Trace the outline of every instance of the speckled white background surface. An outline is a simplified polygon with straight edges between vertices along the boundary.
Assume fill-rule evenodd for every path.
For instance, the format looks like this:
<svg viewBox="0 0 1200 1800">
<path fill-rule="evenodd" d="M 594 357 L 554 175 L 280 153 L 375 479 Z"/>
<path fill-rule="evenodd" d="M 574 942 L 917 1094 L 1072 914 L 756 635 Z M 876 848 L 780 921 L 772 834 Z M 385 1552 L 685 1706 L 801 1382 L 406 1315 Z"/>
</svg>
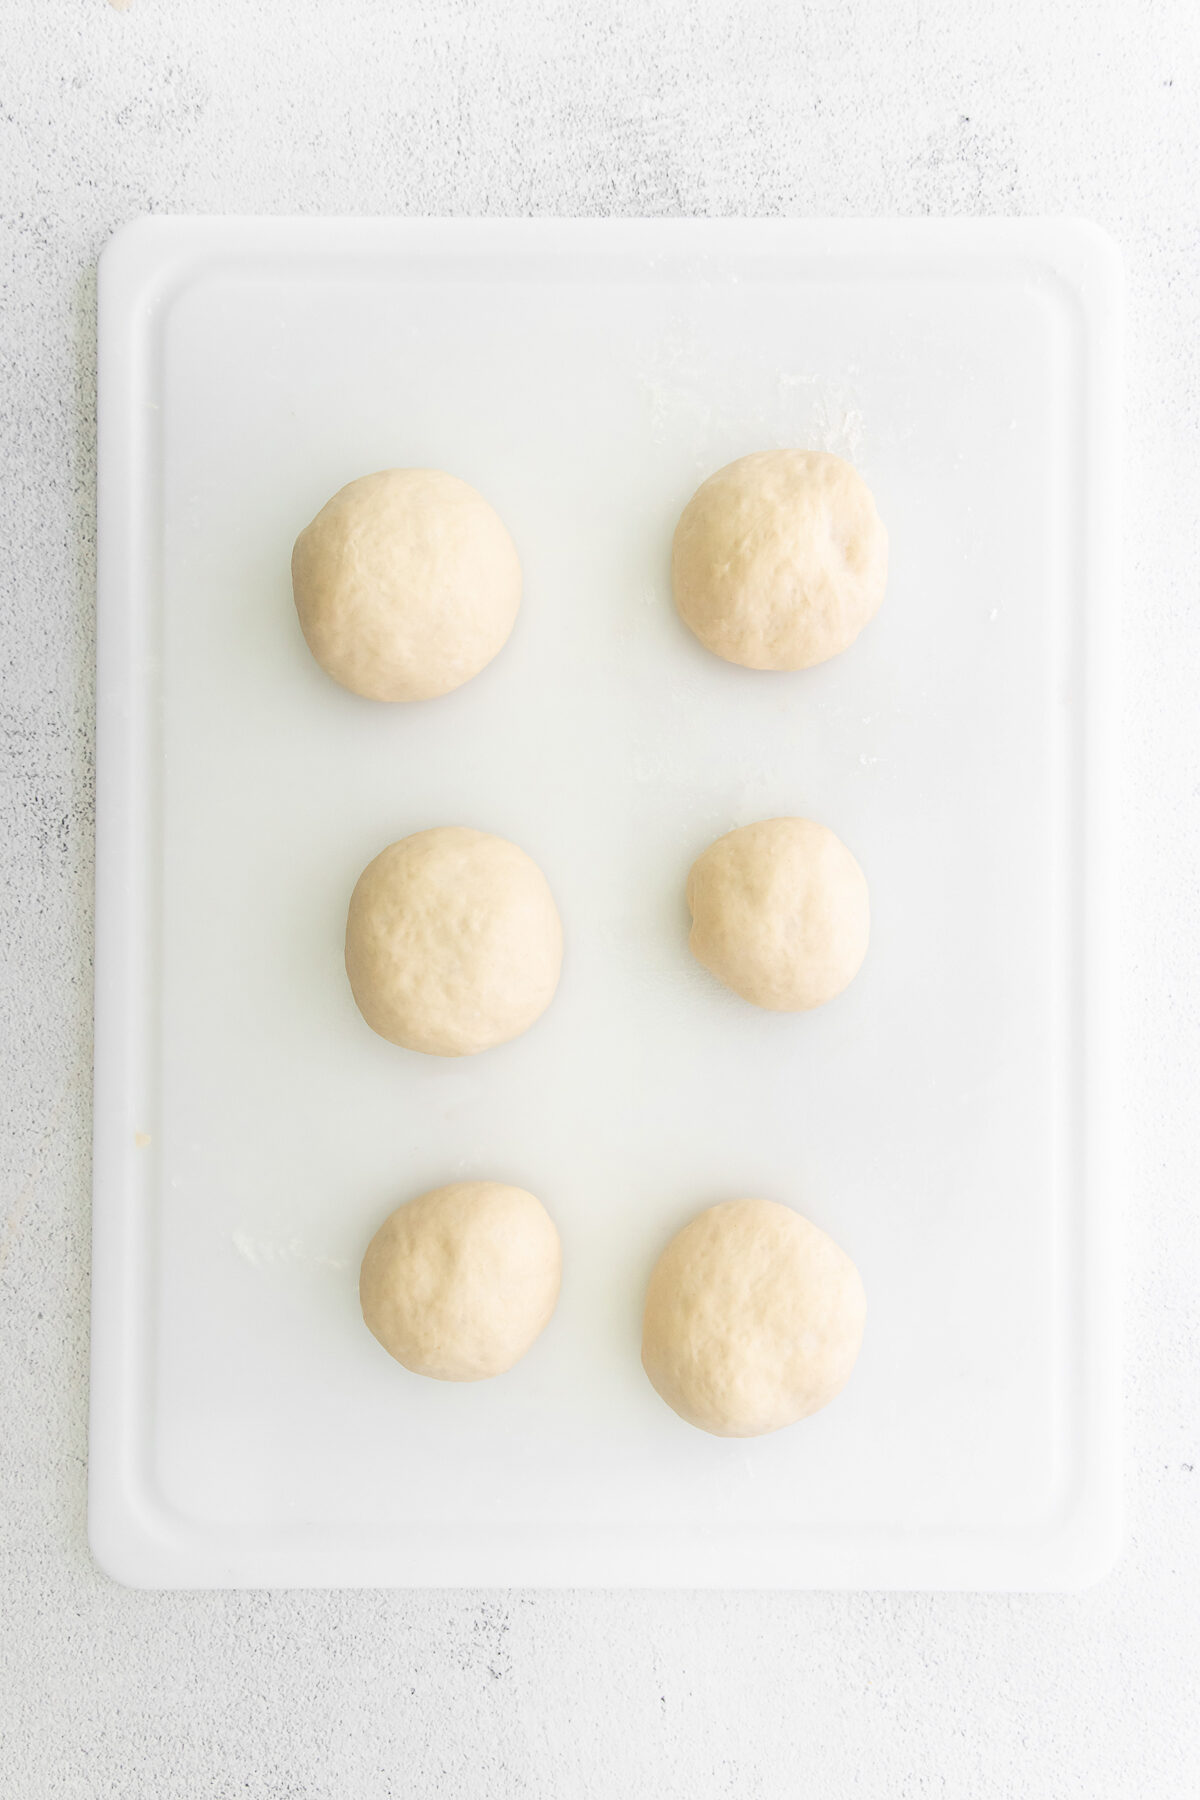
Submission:
<svg viewBox="0 0 1200 1800">
<path fill-rule="evenodd" d="M 18 1796 L 383 1800 L 384 1796 L 911 1796 L 1172 1798 L 1197 1791 L 1200 1600 L 1197 1152 L 1200 587 L 1200 225 L 1200 19 L 1191 0 L 613 0 L 131 0 L 10 0 L 0 11 L 0 741 L 3 1195 L 0 1201 L 0 1794 Z M 1129 280 L 1122 951 L 1126 1173 L 1128 1545 L 1117 1571 L 1096 1589 L 1066 1597 L 346 1593 L 148 1595 L 118 1589 L 92 1569 L 84 1537 L 89 1164 L 95 257 L 111 229 L 134 214 L 162 210 L 232 212 L 757 214 L 1082 213 L 1107 226 L 1125 249 Z"/>
</svg>

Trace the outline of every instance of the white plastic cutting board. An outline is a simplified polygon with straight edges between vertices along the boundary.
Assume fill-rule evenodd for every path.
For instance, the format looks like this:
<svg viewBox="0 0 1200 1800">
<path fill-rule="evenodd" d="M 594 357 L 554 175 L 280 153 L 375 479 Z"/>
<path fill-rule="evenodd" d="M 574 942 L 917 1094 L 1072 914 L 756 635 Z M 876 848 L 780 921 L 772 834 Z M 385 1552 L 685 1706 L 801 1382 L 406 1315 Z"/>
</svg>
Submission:
<svg viewBox="0 0 1200 1800">
<path fill-rule="evenodd" d="M 91 1537 L 102 1566 L 136 1585 L 428 1584 L 1057 1587 L 1091 1580 L 1116 1544 L 1115 1357 L 1109 1205 L 1106 922 L 1118 275 L 1113 247 L 1089 226 L 1058 222 L 424 222 L 162 219 L 126 227 L 102 258 L 97 1031 Z M 482 675 L 449 698 L 389 708 L 341 692 L 311 662 L 291 610 L 289 547 L 327 495 L 357 474 L 393 465 L 440 465 L 480 487 L 510 526 L 524 561 L 527 594 L 512 642 Z M 861 1362 L 844 1396 L 812 1421 L 760 1441 L 721 1441 L 688 1428 L 656 1398 L 638 1365 L 641 1293 L 661 1245 L 699 1207 L 746 1193 L 791 1203 L 831 1232 L 861 1266 L 871 1307 Z M 566 969 L 555 1005 L 525 1038 L 471 1060 L 432 1060 L 386 1045 L 358 1019 L 341 967 L 344 909 L 358 870 L 389 840 L 438 823 L 470 823 L 518 841 L 546 871 L 566 922 Z M 699 480 L 738 454 L 777 444 L 829 447 L 859 464 L 891 533 L 891 579 L 883 611 L 848 653 L 809 673 L 752 674 L 710 657 L 675 619 L 667 576 L 673 522 Z M 489 1176 L 526 1185 L 546 1201 L 565 1242 L 565 1285 L 552 1327 L 510 1376 L 465 1387 L 422 1381 L 391 1362 L 361 1325 L 355 1281 L 364 1244 L 394 1204 L 452 1178 Z M 731 826 L 783 813 L 823 820 L 852 846 L 872 886 L 873 946 L 851 990 L 815 1015 L 766 1015 L 725 992 L 689 959 L 683 882 L 694 855 Z"/>
</svg>

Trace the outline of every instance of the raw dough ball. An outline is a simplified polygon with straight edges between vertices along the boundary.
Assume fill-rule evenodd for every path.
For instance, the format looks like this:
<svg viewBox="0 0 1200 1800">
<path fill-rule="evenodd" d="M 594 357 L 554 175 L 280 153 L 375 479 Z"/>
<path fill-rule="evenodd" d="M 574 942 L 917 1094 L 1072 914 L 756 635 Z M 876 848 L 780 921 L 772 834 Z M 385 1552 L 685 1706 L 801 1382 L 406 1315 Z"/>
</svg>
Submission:
<svg viewBox="0 0 1200 1800">
<path fill-rule="evenodd" d="M 365 1324 L 389 1353 L 411 1371 L 443 1380 L 474 1381 L 504 1373 L 524 1355 L 548 1323 L 555 1309 L 561 1278 L 561 1247 L 557 1230 L 539 1201 L 525 1190 L 493 1181 L 455 1183 L 426 1193 L 393 1211 L 375 1235 L 364 1256 L 360 1279 L 360 1298 Z"/>
<path fill-rule="evenodd" d="M 869 490 L 852 465 L 829 453 L 781 449 L 748 455 L 719 470 L 701 485 L 683 512 L 673 538 L 672 579 L 678 613 L 705 646 L 728 661 L 756 669 L 793 670 L 821 663 L 848 647 L 882 604 L 887 572 L 887 535 Z"/>
<path fill-rule="evenodd" d="M 662 1398 L 686 1421 L 721 1437 L 749 1437 L 771 1432 L 814 1413 L 834 1398 L 849 1378 L 862 1342 L 866 1302 L 861 1280 L 852 1260 L 825 1233 L 787 1207 L 762 1199 L 737 1199 L 704 1210 L 672 1239 L 652 1272 L 645 1304 L 642 1359 L 647 1375 Z"/>
<path fill-rule="evenodd" d="M 733 830 L 715 842 L 694 862 L 687 881 L 687 902 L 694 918 L 689 941 L 693 955 L 726 985 L 756 1005 L 775 1011 L 800 1011 L 819 1006 L 841 992 L 859 971 L 869 944 L 869 898 L 864 874 L 848 848 L 825 826 L 803 819 L 778 817 Z"/>
<path fill-rule="evenodd" d="M 521 600 L 521 571 L 516 549 L 502 521 L 479 493 L 458 478 L 438 470 L 394 469 L 361 477 L 337 492 L 297 538 L 292 557 L 293 590 L 301 627 L 315 659 L 341 685 L 368 698 L 389 701 L 420 700 L 448 693 L 478 673 L 499 651 L 511 633 Z"/>
<path fill-rule="evenodd" d="M 380 1035 L 406 1048 L 444 1056 L 472 1055 L 524 1033 L 550 1004 L 560 975 L 563 942 L 561 921 L 545 877 L 529 856 L 504 839 L 470 828 L 442 827 L 420 832 L 390 845 L 363 870 L 350 900 L 345 947 L 346 967 L 354 997 L 366 1022 Z"/>
</svg>

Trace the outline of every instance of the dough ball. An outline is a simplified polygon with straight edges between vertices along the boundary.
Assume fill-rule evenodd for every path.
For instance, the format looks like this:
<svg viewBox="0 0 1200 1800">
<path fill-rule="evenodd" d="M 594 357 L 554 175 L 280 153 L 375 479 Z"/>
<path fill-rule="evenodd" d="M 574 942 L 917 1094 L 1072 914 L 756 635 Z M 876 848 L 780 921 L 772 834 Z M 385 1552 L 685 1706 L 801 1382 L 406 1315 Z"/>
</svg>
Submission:
<svg viewBox="0 0 1200 1800">
<path fill-rule="evenodd" d="M 302 630 L 315 659 L 341 685 L 368 698 L 387 701 L 421 700 L 448 693 L 473 677 L 496 655 L 511 634 L 521 599 L 521 570 L 515 546 L 499 517 L 478 492 L 454 476 L 437 470 L 395 469 L 364 476 L 337 492 L 297 538 L 292 557 L 293 592 Z"/>
<path fill-rule="evenodd" d="M 442 827 L 420 832 L 390 845 L 366 867 L 353 890 L 347 923 L 345 961 L 355 1001 L 370 1028 L 396 1044 L 433 1055 L 458 1056 L 482 1051 L 520 1035 L 542 1014 L 555 994 L 562 962 L 562 923 L 544 875 L 528 855 L 507 840 L 470 828 Z"/>
<path fill-rule="evenodd" d="M 389 1354 L 413 1372 L 442 1380 L 473 1381 L 504 1373 L 524 1355 L 551 1319 L 557 1301 L 561 1275 L 561 1247 L 557 1230 L 538 1199 L 524 1189 L 488 1181 L 454 1183 L 428 1192 L 393 1211 L 370 1242 L 360 1272 L 360 1299 L 365 1323 Z"/>
<path fill-rule="evenodd" d="M 887 535 L 868 488 L 851 464 L 829 453 L 781 449 L 748 455 L 719 470 L 701 485 L 683 512 L 674 537 L 671 574 L 678 613 L 706 647 L 728 661 L 755 669 L 796 670 L 823 662 L 849 646 L 882 603 L 887 573 Z"/>
<path fill-rule="evenodd" d="M 642 1359 L 647 1375 L 661 1397 L 686 1421 L 721 1437 L 749 1437 L 771 1432 L 816 1412 L 834 1398 L 849 1378 L 862 1342 L 866 1304 L 861 1279 L 852 1261 L 829 1236 L 789 1208 L 763 1199 L 737 1199 L 704 1210 L 672 1239 L 652 1272 L 645 1304 Z"/>
<path fill-rule="evenodd" d="M 802 1011 L 821 1005 L 841 992 L 859 971 L 867 951 L 869 934 L 869 897 L 864 873 L 846 846 L 825 826 L 799 818 L 776 818 L 733 830 L 712 844 L 691 867 L 686 896 L 693 920 L 689 943 L 695 958 L 729 987 L 754 1004 L 775 1011 Z"/>
</svg>

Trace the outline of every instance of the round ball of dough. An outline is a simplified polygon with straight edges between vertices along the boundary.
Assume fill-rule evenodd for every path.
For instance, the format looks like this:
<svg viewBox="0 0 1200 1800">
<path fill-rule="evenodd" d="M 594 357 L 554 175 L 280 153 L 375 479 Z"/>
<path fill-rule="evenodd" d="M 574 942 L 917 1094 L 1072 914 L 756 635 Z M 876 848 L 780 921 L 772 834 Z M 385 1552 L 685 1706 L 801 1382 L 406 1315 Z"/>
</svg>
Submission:
<svg viewBox="0 0 1200 1800">
<path fill-rule="evenodd" d="M 851 464 L 829 453 L 781 449 L 748 455 L 719 470 L 701 485 L 680 517 L 673 543 L 672 578 L 677 611 L 704 645 L 727 661 L 760 670 L 796 670 L 823 662 L 848 647 L 882 604 L 887 572 L 887 535 L 868 488 Z"/>
<path fill-rule="evenodd" d="M 366 867 L 353 890 L 347 922 L 345 960 L 352 992 L 365 1021 L 381 1036 L 410 1049 L 443 1056 L 473 1054 L 515 1038 L 533 1024 L 553 999 L 561 969 L 563 941 L 561 920 L 544 874 L 524 851 L 502 838 L 469 828 L 444 827 L 423 831 L 391 844 Z"/>
<path fill-rule="evenodd" d="M 441 1380 L 474 1381 L 504 1373 L 524 1355 L 551 1319 L 557 1301 L 561 1275 L 561 1246 L 556 1228 L 536 1196 L 522 1189 L 487 1180 L 452 1184 L 426 1193 L 393 1211 L 370 1242 L 360 1272 L 360 1298 L 365 1324 L 389 1353 L 411 1371 Z"/>
<path fill-rule="evenodd" d="M 855 858 L 831 830 L 813 821 L 778 817 L 733 830 L 712 844 L 691 866 L 686 896 L 693 919 L 689 945 L 698 962 L 752 1004 L 776 1011 L 799 1011 L 817 1007 L 842 992 L 858 971 L 868 951 L 869 901 L 866 880 Z"/>
<path fill-rule="evenodd" d="M 515 546 L 500 518 L 479 493 L 460 479 L 438 470 L 393 469 L 361 477 L 337 492 L 296 539 L 292 559 L 293 592 L 301 627 L 315 659 L 340 685 L 368 698 L 387 701 L 419 701 L 448 693 L 473 677 L 497 654 L 512 632 L 521 599 L 521 569 Z"/>
<path fill-rule="evenodd" d="M 652 1273 L 645 1304 L 642 1359 L 648 1377 L 662 1398 L 687 1422 L 718 1436 L 749 1437 L 771 1432 L 814 1413 L 834 1398 L 849 1378 L 862 1342 L 866 1297 L 854 1262 L 824 1232 L 787 1207 L 762 1199 L 738 1199 L 714 1206 L 698 1215 L 671 1240 Z"/>
</svg>

